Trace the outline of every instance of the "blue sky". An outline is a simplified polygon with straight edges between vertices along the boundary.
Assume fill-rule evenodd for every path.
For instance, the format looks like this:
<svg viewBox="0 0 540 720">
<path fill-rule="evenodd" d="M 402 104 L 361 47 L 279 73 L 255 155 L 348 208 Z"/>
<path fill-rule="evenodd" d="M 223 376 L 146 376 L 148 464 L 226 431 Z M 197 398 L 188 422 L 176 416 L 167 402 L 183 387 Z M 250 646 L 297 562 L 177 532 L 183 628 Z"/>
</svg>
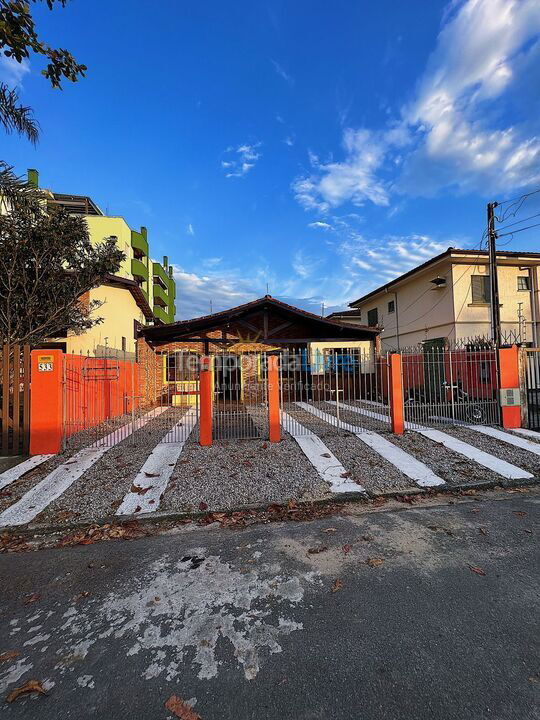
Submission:
<svg viewBox="0 0 540 720">
<path fill-rule="evenodd" d="M 178 318 L 193 317 L 265 295 L 267 285 L 272 295 L 314 311 L 337 309 L 447 247 L 478 247 L 485 225 L 485 202 L 505 199 L 540 186 L 540 4 L 538 0 L 382 1 L 325 0 L 206 2 L 127 0 L 73 0 L 65 10 L 37 10 L 38 27 L 49 44 L 68 48 L 89 67 L 86 79 L 54 92 L 40 76 L 41 62 L 37 57 L 22 67 L 0 60 L 0 78 L 18 86 L 23 101 L 33 106 L 43 132 L 36 149 L 20 138 L 0 136 L 1 156 L 22 173 L 28 167 L 39 168 L 42 185 L 60 192 L 88 194 L 109 214 L 123 215 L 132 227 L 147 226 L 154 256 L 168 255 L 176 269 Z M 507 249 L 540 250 L 539 228 L 505 239 Z M 524 217 L 540 211 L 536 195 L 522 209 Z"/>
</svg>

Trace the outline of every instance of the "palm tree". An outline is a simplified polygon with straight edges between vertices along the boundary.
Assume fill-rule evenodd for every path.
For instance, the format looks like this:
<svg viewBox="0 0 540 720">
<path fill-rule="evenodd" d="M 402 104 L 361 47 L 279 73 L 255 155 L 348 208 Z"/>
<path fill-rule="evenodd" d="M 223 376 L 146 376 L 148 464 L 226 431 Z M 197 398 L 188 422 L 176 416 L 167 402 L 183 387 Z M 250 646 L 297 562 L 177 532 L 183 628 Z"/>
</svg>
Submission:
<svg viewBox="0 0 540 720">
<path fill-rule="evenodd" d="M 26 136 L 34 145 L 36 143 L 39 135 L 39 126 L 37 122 L 34 118 L 30 107 L 26 107 L 20 104 L 18 94 L 15 89 L 11 89 L 3 83 L 0 83 L 0 123 L 4 128 L 7 133 L 16 132 L 20 135 Z"/>
</svg>

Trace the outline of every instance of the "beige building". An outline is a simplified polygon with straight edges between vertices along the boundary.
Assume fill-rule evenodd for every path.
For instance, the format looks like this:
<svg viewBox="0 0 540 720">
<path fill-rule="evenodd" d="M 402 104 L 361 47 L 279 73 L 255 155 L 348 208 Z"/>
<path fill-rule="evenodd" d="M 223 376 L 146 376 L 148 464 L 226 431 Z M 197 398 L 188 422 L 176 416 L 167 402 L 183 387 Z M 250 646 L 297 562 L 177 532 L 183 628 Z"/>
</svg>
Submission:
<svg viewBox="0 0 540 720">
<path fill-rule="evenodd" d="M 444 252 L 392 281 L 350 303 L 351 310 L 333 314 L 332 318 L 381 328 L 381 349 L 397 349 L 425 342 L 446 339 L 456 341 L 472 338 L 491 336 L 488 252 L 450 248 Z M 498 252 L 497 258 L 502 339 L 516 338 L 524 343 L 538 346 L 540 339 L 540 253 Z"/>
</svg>

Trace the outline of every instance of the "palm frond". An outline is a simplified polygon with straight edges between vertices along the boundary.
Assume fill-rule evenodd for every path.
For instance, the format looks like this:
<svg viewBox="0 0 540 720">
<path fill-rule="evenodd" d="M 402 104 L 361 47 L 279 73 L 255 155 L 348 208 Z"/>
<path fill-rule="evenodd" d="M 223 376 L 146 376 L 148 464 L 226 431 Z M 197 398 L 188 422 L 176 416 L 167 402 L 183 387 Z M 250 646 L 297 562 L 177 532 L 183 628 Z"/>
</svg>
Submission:
<svg viewBox="0 0 540 720">
<path fill-rule="evenodd" d="M 3 83 L 0 83 L 0 123 L 8 133 L 15 132 L 26 137 L 35 145 L 39 136 L 39 123 L 34 119 L 31 107 L 26 107 L 20 104 L 18 94 L 15 89 L 11 89 Z"/>
</svg>

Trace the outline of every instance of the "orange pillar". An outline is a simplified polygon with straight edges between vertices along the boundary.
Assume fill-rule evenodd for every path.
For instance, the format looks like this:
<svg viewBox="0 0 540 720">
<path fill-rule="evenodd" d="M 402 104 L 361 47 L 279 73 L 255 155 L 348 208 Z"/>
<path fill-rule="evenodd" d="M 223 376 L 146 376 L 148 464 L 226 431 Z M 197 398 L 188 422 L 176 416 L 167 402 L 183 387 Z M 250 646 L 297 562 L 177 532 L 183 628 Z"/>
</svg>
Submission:
<svg viewBox="0 0 540 720">
<path fill-rule="evenodd" d="M 269 424 L 269 439 L 273 444 L 281 441 L 280 407 L 279 388 L 279 381 L 278 356 L 268 356 L 268 370 L 267 374 L 268 378 L 268 402 Z"/>
<path fill-rule="evenodd" d="M 199 376 L 200 419 L 200 446 L 212 446 L 212 402 L 213 396 L 211 363 L 212 359 L 209 355 L 201 358 L 201 364 Z"/>
<path fill-rule="evenodd" d="M 392 353 L 389 357 L 389 396 L 392 432 L 400 435 L 404 433 L 404 405 L 403 390 L 402 367 L 402 359 L 400 354 L 396 353 Z"/>
<path fill-rule="evenodd" d="M 30 455 L 58 453 L 61 449 L 63 432 L 63 404 L 62 400 L 63 354 L 61 350 L 33 350 L 31 354 L 30 430 Z"/>
<path fill-rule="evenodd" d="M 519 378 L 519 351 L 517 346 L 513 345 L 512 347 L 499 349 L 500 389 L 503 390 L 512 388 L 519 389 L 520 385 Z M 505 406 L 501 405 L 501 419 L 503 428 L 517 428 L 521 427 L 521 405 Z"/>
</svg>

